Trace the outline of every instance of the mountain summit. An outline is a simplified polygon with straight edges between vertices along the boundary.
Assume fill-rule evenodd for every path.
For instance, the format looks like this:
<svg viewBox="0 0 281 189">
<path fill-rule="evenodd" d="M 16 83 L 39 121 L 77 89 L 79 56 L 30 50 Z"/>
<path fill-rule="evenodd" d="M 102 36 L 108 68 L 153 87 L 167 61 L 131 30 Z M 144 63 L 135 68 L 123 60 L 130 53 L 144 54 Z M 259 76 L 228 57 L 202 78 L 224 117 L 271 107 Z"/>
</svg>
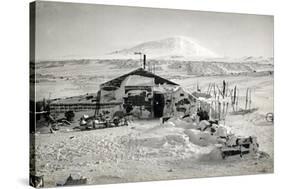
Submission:
<svg viewBox="0 0 281 189">
<path fill-rule="evenodd" d="M 153 58 L 174 59 L 178 59 L 201 58 L 217 58 L 218 56 L 217 54 L 204 47 L 201 46 L 197 43 L 191 39 L 186 37 L 180 36 L 174 36 L 176 37 L 171 37 L 160 40 L 145 42 L 135 46 L 134 47 L 116 51 L 115 51 L 109 54 L 111 55 L 124 56 L 129 56 L 134 55 L 135 52 L 140 52 L 148 55 L 148 57 Z"/>
</svg>

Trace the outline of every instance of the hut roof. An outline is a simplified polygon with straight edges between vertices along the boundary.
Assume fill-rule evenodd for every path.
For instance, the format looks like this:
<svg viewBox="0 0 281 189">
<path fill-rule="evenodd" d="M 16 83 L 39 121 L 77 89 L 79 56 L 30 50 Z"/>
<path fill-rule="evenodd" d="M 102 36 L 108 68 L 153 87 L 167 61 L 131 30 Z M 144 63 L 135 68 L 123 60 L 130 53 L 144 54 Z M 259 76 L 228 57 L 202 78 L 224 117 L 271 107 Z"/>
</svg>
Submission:
<svg viewBox="0 0 281 189">
<path fill-rule="evenodd" d="M 131 75 L 129 76 L 124 80 L 125 84 L 125 86 L 154 86 L 155 84 L 154 78 L 150 77 L 146 77 L 138 75 Z"/>
<path fill-rule="evenodd" d="M 172 85 L 179 85 L 173 82 L 163 78 L 150 72 L 143 69 L 144 68 L 139 68 L 135 70 L 133 70 L 133 71 L 123 75 L 111 80 L 100 85 L 101 88 L 110 86 L 113 87 L 120 87 L 122 82 L 129 76 L 132 75 L 137 75 L 147 77 L 154 78 L 155 84 L 164 84 L 164 83 Z"/>
</svg>

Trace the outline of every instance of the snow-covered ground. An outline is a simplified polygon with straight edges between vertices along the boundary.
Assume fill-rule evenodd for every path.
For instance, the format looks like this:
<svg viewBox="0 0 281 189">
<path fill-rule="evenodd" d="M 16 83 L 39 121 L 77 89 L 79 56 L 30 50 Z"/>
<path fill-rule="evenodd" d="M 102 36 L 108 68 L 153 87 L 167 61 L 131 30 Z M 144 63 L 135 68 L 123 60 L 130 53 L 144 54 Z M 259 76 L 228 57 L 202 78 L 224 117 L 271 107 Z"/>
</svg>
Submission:
<svg viewBox="0 0 281 189">
<path fill-rule="evenodd" d="M 247 87 L 253 88 L 253 106 L 258 107 L 259 110 L 253 113 L 245 115 L 229 115 L 225 122 L 236 135 L 253 135 L 257 136 L 260 146 L 260 150 L 269 154 L 271 158 L 265 158 L 259 159 L 247 156 L 242 158 L 238 157 L 231 157 L 223 160 L 210 152 L 214 149 L 214 145 L 203 147 L 191 143 L 187 134 L 185 125 L 179 124 L 174 125 L 168 124 L 161 125 L 159 120 L 136 120 L 130 123 L 128 127 L 121 127 L 78 132 L 59 132 L 55 134 L 36 134 L 35 138 L 36 160 L 36 175 L 44 175 L 45 186 L 53 186 L 64 181 L 71 174 L 77 177 L 83 176 L 88 178 L 88 184 L 102 184 L 109 183 L 175 179 L 249 174 L 269 173 L 273 173 L 273 157 L 274 153 L 273 148 L 273 124 L 264 121 L 266 112 L 273 112 L 273 76 L 267 76 L 253 77 L 243 76 L 239 77 L 235 76 L 219 76 L 213 77 L 192 78 L 183 79 L 176 81 L 186 88 L 192 89 L 198 81 L 202 89 L 208 86 L 210 81 L 220 83 L 224 78 L 231 86 L 238 85 L 241 95 Z"/>
</svg>

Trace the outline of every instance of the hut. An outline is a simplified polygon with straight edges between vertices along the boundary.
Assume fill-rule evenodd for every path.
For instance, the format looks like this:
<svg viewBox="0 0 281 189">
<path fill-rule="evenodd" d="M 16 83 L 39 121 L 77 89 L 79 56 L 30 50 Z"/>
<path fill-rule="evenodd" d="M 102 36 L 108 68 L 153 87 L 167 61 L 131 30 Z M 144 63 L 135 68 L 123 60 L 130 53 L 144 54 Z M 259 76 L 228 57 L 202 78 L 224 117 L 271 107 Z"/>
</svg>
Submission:
<svg viewBox="0 0 281 189">
<path fill-rule="evenodd" d="M 115 111 L 121 110 L 127 113 L 131 113 L 136 116 L 140 118 L 159 118 L 166 115 L 170 115 L 179 112 L 185 113 L 190 110 L 190 106 L 196 101 L 190 94 L 184 91 L 178 84 L 166 79 L 159 76 L 142 68 L 139 68 L 128 73 L 104 83 L 100 85 L 100 89 L 99 93 L 100 97 L 100 104 L 107 103 L 119 103 L 120 105 L 115 107 L 114 110 Z"/>
</svg>

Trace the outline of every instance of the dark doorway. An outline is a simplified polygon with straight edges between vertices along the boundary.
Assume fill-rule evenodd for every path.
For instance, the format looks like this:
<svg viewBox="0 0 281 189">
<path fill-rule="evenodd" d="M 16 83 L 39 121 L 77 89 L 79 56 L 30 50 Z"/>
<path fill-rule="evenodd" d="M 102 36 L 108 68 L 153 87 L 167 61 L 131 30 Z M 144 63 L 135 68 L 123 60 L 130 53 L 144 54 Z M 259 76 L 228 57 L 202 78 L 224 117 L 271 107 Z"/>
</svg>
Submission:
<svg viewBox="0 0 281 189">
<path fill-rule="evenodd" d="M 165 103 L 164 96 L 163 94 L 154 94 L 153 108 L 154 110 L 154 117 L 158 118 L 163 116 L 163 111 Z"/>
</svg>

